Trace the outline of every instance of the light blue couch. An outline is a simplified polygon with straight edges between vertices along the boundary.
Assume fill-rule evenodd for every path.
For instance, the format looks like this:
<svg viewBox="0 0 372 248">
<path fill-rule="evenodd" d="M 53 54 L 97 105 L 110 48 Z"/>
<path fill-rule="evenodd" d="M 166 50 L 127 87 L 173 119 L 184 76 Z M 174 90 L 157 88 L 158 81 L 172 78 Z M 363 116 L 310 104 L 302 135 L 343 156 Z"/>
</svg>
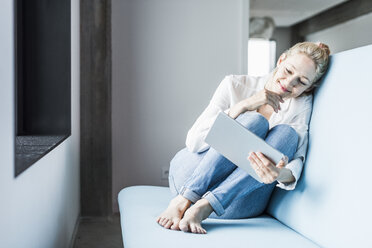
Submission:
<svg viewBox="0 0 372 248">
<path fill-rule="evenodd" d="M 332 56 L 329 70 L 322 85 L 315 94 L 313 112 L 310 125 L 308 155 L 301 179 L 294 191 L 275 190 L 265 215 L 256 218 L 237 220 L 225 220 L 207 219 L 203 224 L 208 232 L 205 236 L 164 229 L 155 222 L 155 217 L 166 208 L 171 197 L 169 189 L 165 187 L 139 186 L 125 188 L 119 194 L 119 200 L 124 248 L 167 247 L 189 248 L 194 247 L 276 247 L 294 247 L 298 248 L 313 247 L 372 247 L 372 158 L 372 130 L 371 126 L 372 116 L 372 45 L 336 54 Z"/>
</svg>

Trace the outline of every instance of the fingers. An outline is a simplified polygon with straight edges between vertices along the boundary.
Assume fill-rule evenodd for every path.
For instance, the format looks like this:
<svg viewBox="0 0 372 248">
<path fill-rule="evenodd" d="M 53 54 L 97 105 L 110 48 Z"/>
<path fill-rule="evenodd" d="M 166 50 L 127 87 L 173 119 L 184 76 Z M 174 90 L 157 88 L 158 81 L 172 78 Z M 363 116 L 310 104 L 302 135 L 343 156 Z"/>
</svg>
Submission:
<svg viewBox="0 0 372 248">
<path fill-rule="evenodd" d="M 282 97 L 280 95 L 273 93 L 274 94 L 269 94 L 269 96 L 273 99 L 278 102 L 284 103 L 284 101 Z"/>
<path fill-rule="evenodd" d="M 263 181 L 265 180 L 265 176 L 262 170 L 261 169 L 261 168 L 257 163 L 255 159 L 253 158 L 252 153 L 248 158 L 248 159 L 250 162 L 252 167 L 255 171 L 255 172 L 261 179 Z"/>
<path fill-rule="evenodd" d="M 284 103 L 284 101 L 282 97 L 281 95 L 280 97 L 280 95 L 276 93 L 265 89 L 266 95 L 267 96 L 274 98 L 278 101 L 281 101 L 279 102 Z"/>
<path fill-rule="evenodd" d="M 269 97 L 267 99 L 267 103 L 273 107 L 276 112 L 279 110 L 281 110 L 280 103 L 279 104 L 279 99 L 276 97 L 269 95 Z"/>
<path fill-rule="evenodd" d="M 262 160 L 260 156 L 256 155 L 259 153 L 254 153 L 253 151 L 252 156 L 253 159 L 262 171 L 265 175 L 266 174 L 270 173 L 268 168 L 269 164 Z"/>
<path fill-rule="evenodd" d="M 285 162 L 282 160 L 280 160 L 278 164 L 277 163 L 276 167 L 281 169 L 282 168 L 285 166 Z"/>
<path fill-rule="evenodd" d="M 281 168 L 282 168 L 286 165 L 288 164 L 288 157 L 286 156 L 284 156 L 279 162 L 276 166 L 276 167 Z"/>
<path fill-rule="evenodd" d="M 281 160 L 283 160 L 285 164 L 288 164 L 289 160 L 287 156 L 283 156 L 285 157 Z"/>
<path fill-rule="evenodd" d="M 266 184 L 274 182 L 278 177 L 279 176 L 280 168 L 278 168 L 267 158 L 261 153 L 260 152 L 254 153 L 256 152 L 252 152 L 248 158 L 251 163 L 252 168 L 254 169 L 257 175 L 261 178 L 262 182 L 266 183 Z"/>
<path fill-rule="evenodd" d="M 260 152 L 258 152 L 256 153 L 265 166 L 268 166 L 273 165 L 273 162 L 270 160 Z"/>
<path fill-rule="evenodd" d="M 267 104 L 268 104 L 273 108 L 276 113 L 279 113 L 277 112 L 281 109 L 280 108 L 279 104 L 275 102 L 270 99 L 267 100 Z"/>
<path fill-rule="evenodd" d="M 272 106 L 274 110 L 276 113 L 280 110 L 281 110 L 280 106 L 280 102 L 283 103 L 285 103 L 284 102 L 283 98 L 279 95 L 273 92 L 266 90 L 266 95 L 267 103 Z"/>
<path fill-rule="evenodd" d="M 284 168 L 284 167 L 288 162 L 288 157 L 286 156 L 284 156 L 279 162 L 276 166 L 276 167 L 282 169 L 280 168 Z"/>
</svg>

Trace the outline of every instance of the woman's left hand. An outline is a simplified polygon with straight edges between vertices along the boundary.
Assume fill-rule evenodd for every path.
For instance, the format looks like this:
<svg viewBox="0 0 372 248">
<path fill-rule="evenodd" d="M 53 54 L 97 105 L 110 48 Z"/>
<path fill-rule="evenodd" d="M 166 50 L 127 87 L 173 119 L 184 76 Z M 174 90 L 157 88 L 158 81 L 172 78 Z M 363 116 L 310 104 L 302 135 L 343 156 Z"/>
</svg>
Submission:
<svg viewBox="0 0 372 248">
<path fill-rule="evenodd" d="M 264 155 L 260 152 L 251 152 L 249 156 L 247 158 L 250 162 L 256 173 L 261 179 L 263 183 L 268 184 L 272 183 L 277 180 L 278 180 L 283 177 L 283 174 L 288 174 L 286 173 L 282 173 L 283 171 L 283 167 L 287 164 L 288 160 L 286 156 L 285 159 L 283 159 L 276 165 Z"/>
</svg>

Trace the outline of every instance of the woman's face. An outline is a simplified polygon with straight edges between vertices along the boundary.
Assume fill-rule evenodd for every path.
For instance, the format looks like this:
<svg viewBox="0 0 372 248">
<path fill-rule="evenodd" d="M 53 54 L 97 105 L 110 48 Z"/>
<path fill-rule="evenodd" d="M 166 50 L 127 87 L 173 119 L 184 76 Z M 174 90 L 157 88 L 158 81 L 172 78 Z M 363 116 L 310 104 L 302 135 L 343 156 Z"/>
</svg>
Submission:
<svg viewBox="0 0 372 248">
<path fill-rule="evenodd" d="M 297 53 L 287 57 L 284 53 L 278 60 L 276 69 L 275 69 L 272 77 L 265 86 L 266 89 L 274 92 L 280 95 L 284 98 L 294 98 L 300 96 L 304 91 L 310 90 L 316 75 L 316 71 L 315 64 L 307 55 L 301 53 Z"/>
</svg>

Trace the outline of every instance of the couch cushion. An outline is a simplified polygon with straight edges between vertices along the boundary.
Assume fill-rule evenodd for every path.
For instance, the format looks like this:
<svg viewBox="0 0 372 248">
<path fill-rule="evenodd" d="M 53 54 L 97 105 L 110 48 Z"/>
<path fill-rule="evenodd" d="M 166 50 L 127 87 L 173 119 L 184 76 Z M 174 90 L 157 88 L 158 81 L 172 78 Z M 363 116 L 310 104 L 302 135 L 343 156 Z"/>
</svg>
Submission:
<svg viewBox="0 0 372 248">
<path fill-rule="evenodd" d="M 182 248 L 199 247 L 252 247 L 259 248 L 275 247 L 278 248 L 283 247 L 287 248 L 294 247 L 299 248 L 314 247 L 318 246 L 271 217 L 265 216 L 250 219 L 234 220 L 227 220 L 207 219 L 203 224 L 208 233 L 205 235 L 186 233 L 179 231 L 174 231 L 163 228 L 155 222 L 156 217 L 166 208 L 171 198 L 171 194 L 168 188 L 164 187 L 146 186 L 134 186 L 123 189 L 119 194 L 119 203 L 120 209 L 123 240 L 125 248 L 172 247 Z"/>
<path fill-rule="evenodd" d="M 293 192 L 286 192 L 282 190 L 276 190 L 269 205 L 268 212 L 285 224 L 324 247 L 372 247 L 371 233 L 372 213 L 371 182 L 372 166 L 370 157 L 371 153 L 372 130 L 370 125 L 372 120 L 372 62 L 372 45 L 335 54 L 332 56 L 329 70 L 314 98 L 314 104 L 309 133 L 309 146 L 307 159 L 301 179 Z"/>
</svg>

